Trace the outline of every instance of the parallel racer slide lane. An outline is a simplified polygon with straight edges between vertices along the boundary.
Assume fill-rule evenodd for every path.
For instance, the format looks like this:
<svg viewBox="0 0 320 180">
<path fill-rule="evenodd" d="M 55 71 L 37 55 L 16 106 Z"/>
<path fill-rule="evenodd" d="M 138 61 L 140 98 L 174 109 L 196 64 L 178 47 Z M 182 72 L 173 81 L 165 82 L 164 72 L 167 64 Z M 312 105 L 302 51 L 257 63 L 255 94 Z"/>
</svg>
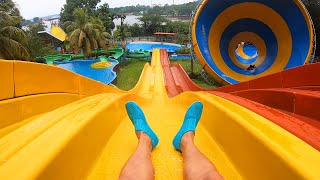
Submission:
<svg viewBox="0 0 320 180">
<path fill-rule="evenodd" d="M 320 93 L 311 91 L 283 88 L 283 85 L 293 85 L 297 88 L 301 86 L 315 85 L 312 87 L 317 87 L 316 84 L 320 85 L 320 82 L 316 76 L 313 76 L 313 78 L 307 79 L 300 75 L 293 79 L 292 76 L 286 76 L 294 72 L 298 72 L 306 68 L 308 69 L 306 76 L 308 77 L 316 72 L 320 70 L 320 64 L 310 65 L 281 72 L 284 77 L 276 75 L 272 75 L 240 84 L 210 90 L 201 88 L 194 84 L 180 65 L 176 64 L 171 66 L 167 58 L 168 55 L 165 50 L 162 50 L 161 57 L 164 70 L 167 91 L 169 96 L 172 97 L 176 96 L 181 93 L 191 91 L 204 91 L 223 98 L 238 104 L 262 116 L 285 129 L 308 143 L 316 149 L 320 150 L 320 119 L 319 111 L 315 111 L 313 107 L 320 103 Z M 270 89 L 273 87 L 278 87 L 278 90 Z M 180 70 L 166 70 L 167 69 L 178 69 Z M 252 89 L 248 88 L 251 83 Z M 278 86 L 274 82 L 279 82 Z M 268 82 L 273 82 L 273 83 L 268 84 Z M 289 82 L 295 82 L 293 84 Z"/>
</svg>

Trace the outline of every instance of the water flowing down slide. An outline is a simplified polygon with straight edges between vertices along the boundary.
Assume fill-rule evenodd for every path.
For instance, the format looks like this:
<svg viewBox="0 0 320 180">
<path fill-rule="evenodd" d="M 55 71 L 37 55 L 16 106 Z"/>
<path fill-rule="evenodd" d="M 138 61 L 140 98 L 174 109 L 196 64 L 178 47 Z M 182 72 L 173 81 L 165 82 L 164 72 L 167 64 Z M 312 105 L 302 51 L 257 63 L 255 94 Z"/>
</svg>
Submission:
<svg viewBox="0 0 320 180">
<path fill-rule="evenodd" d="M 216 0 L 203 0 L 199 6 L 194 18 L 192 35 L 192 39 L 196 54 L 204 68 L 216 81 L 224 85 L 231 84 L 235 84 L 272 74 L 301 65 L 309 62 L 314 52 L 314 43 L 315 39 L 313 25 L 312 21 L 304 5 L 298 0 L 253 0 L 249 1 L 237 0 L 230 0 L 226 1 Z M 257 49 L 257 56 L 243 58 L 242 44 L 246 44 L 253 46 Z M 256 66 L 254 71 L 246 70 L 251 65 Z"/>
<path fill-rule="evenodd" d="M 151 126 L 158 135 L 160 140 L 160 144 L 151 155 L 155 169 L 156 179 L 182 179 L 183 161 L 181 154 L 174 150 L 171 141 L 181 125 L 185 113 L 189 105 L 195 101 L 201 101 L 204 105 L 204 112 L 198 128 L 195 142 L 203 154 L 209 158 L 226 179 L 269 179 L 273 178 L 288 179 L 315 179 L 320 176 L 318 169 L 320 158 L 319 151 L 294 135 L 269 120 L 265 116 L 229 100 L 225 97 L 228 93 L 214 94 L 203 92 L 187 92 L 171 98 L 167 95 L 166 80 L 162 60 L 165 51 L 153 50 L 152 64 L 146 64 L 139 81 L 135 88 L 127 92 L 122 91 L 59 68 L 50 66 L 18 61 L 0 61 L 0 71 L 6 74 L 0 78 L 1 87 L 6 87 L 0 94 L 0 179 L 117 179 L 123 166 L 134 151 L 137 143 L 133 127 L 126 113 L 124 105 L 128 101 L 135 101 L 142 107 Z M 271 111 L 262 109 L 260 110 L 266 114 L 280 115 Z M 248 106 L 260 107 L 255 102 L 247 101 Z"/>
</svg>

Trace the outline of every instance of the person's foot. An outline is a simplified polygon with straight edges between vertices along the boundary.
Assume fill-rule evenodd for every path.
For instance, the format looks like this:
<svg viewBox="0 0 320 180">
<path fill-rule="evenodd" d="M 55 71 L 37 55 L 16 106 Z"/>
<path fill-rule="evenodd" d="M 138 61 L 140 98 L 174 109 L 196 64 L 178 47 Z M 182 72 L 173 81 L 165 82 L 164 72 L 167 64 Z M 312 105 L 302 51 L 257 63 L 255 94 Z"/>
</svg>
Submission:
<svg viewBox="0 0 320 180">
<path fill-rule="evenodd" d="M 181 146 L 180 148 L 181 142 L 181 140 L 184 134 L 191 131 L 194 132 L 196 128 L 202 114 L 203 106 L 204 105 L 200 102 L 194 102 L 189 108 L 185 116 L 184 121 L 180 129 L 174 138 L 172 142 L 175 149 L 181 152 Z"/>
<path fill-rule="evenodd" d="M 144 114 L 140 107 L 134 102 L 129 102 L 125 105 L 129 117 L 135 128 L 135 131 L 138 132 L 143 132 L 147 134 L 150 138 L 152 143 L 152 149 L 154 149 L 158 144 L 159 140 L 157 136 L 154 132 L 150 127 L 147 122 Z"/>
</svg>

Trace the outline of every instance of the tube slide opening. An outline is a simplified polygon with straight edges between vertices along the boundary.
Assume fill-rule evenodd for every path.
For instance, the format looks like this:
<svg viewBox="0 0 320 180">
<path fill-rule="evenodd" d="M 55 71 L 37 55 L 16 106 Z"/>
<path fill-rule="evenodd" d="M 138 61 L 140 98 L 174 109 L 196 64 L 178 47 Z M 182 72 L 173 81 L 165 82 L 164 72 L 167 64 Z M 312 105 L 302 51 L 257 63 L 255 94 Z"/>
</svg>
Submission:
<svg viewBox="0 0 320 180">
<path fill-rule="evenodd" d="M 200 62 L 208 73 L 218 82 L 225 84 L 235 84 L 241 82 L 250 80 L 272 74 L 294 67 L 303 65 L 309 62 L 313 54 L 314 42 L 314 33 L 312 20 L 303 4 L 298 0 L 284 0 L 280 2 L 276 0 L 249 0 L 251 1 L 237 0 L 222 1 L 216 0 L 203 0 L 199 6 L 194 18 L 192 34 L 193 45 L 197 56 Z M 251 64 L 255 68 L 255 72 L 247 71 Z"/>
</svg>

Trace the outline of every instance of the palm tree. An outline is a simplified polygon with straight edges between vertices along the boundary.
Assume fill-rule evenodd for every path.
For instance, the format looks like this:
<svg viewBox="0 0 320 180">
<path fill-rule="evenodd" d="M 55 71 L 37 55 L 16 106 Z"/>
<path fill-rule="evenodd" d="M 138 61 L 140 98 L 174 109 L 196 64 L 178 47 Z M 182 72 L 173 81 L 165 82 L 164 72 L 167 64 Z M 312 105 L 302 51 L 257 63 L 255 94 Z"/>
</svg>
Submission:
<svg viewBox="0 0 320 180">
<path fill-rule="evenodd" d="M 21 16 L 20 16 L 18 11 L 15 7 L 13 2 L 10 0 L 0 1 L 0 59 L 21 60 L 28 60 L 29 58 L 29 54 L 24 46 L 25 45 L 27 44 L 27 38 L 28 40 L 26 33 L 21 29 L 17 27 L 21 22 Z"/>
<path fill-rule="evenodd" d="M 106 32 L 103 24 L 101 20 L 96 17 L 92 17 L 87 14 L 85 10 L 79 8 L 74 10 L 74 16 L 75 20 L 73 22 L 67 21 L 63 26 L 68 34 L 67 39 L 69 41 L 70 45 L 74 50 L 75 54 L 78 54 L 82 50 L 86 57 L 91 57 L 93 49 L 102 48 L 107 52 L 109 52 L 107 48 L 106 43 L 110 37 L 110 34 Z"/>
<path fill-rule="evenodd" d="M 111 31 L 113 31 L 114 30 L 116 26 L 115 25 L 114 20 L 117 19 L 118 16 L 114 13 L 110 13 L 112 14 L 109 14 L 109 18 L 111 21 Z"/>
<path fill-rule="evenodd" d="M 114 33 L 113 38 L 119 40 L 121 40 L 125 38 L 133 36 L 132 35 L 132 34 L 129 30 L 129 26 L 126 24 L 124 24 L 122 28 L 119 24 L 117 27 L 117 29 Z"/>
</svg>

